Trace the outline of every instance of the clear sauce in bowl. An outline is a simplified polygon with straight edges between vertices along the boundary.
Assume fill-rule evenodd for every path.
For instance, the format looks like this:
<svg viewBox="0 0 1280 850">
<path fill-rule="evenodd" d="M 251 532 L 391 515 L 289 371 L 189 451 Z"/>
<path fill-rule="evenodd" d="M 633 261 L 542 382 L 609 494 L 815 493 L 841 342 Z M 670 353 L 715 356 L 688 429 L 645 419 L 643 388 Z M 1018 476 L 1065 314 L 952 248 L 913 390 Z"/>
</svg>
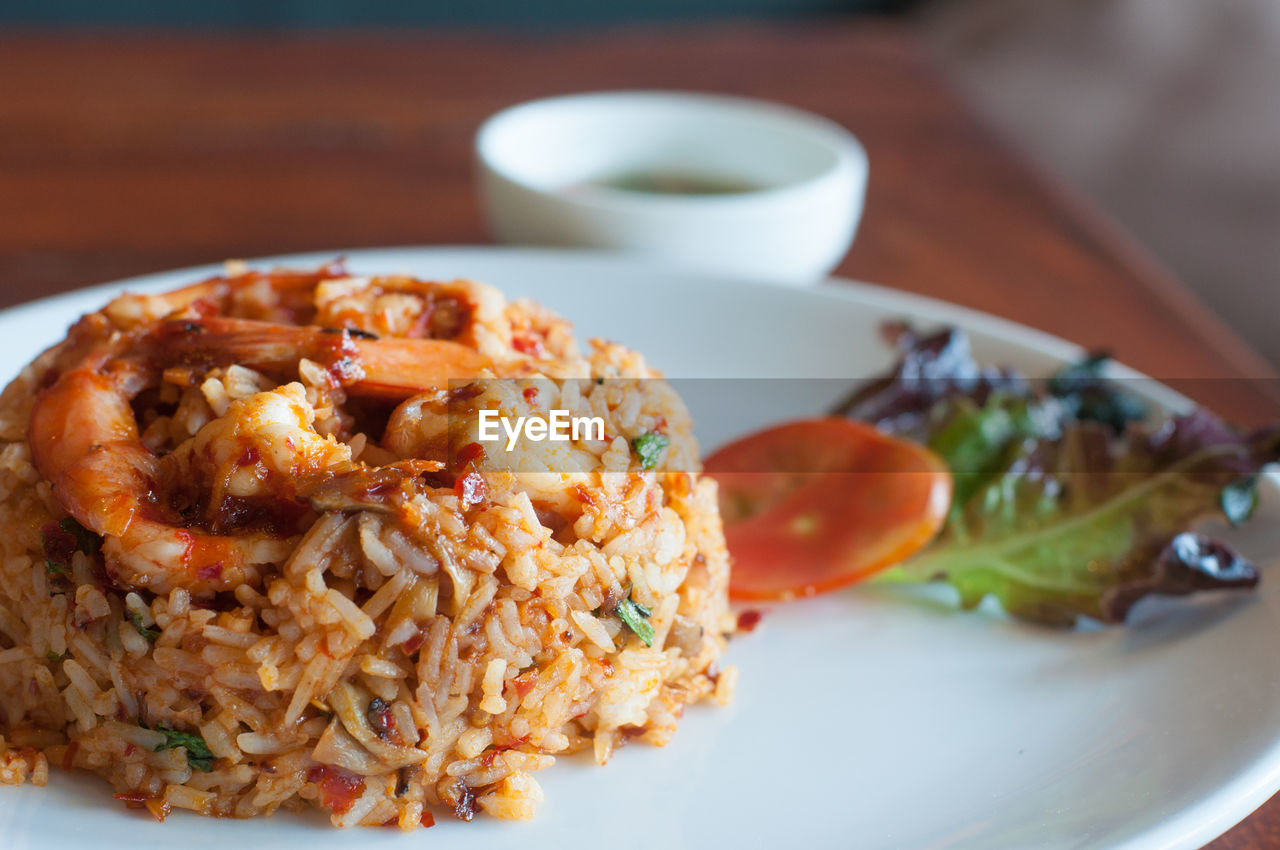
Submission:
<svg viewBox="0 0 1280 850">
<path fill-rule="evenodd" d="M 630 171 L 619 174 L 588 180 L 583 185 L 590 188 L 649 194 L 678 195 L 723 195 L 749 193 L 768 188 L 763 184 L 737 177 L 690 172 L 670 171 Z"/>
</svg>

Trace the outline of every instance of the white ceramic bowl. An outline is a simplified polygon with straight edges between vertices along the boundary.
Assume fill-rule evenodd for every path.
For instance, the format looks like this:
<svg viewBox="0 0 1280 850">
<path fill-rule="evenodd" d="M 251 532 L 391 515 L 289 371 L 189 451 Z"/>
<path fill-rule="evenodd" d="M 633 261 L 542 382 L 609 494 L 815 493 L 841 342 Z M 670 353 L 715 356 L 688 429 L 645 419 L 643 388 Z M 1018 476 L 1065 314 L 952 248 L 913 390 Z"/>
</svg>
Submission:
<svg viewBox="0 0 1280 850">
<path fill-rule="evenodd" d="M 803 283 L 821 280 L 838 264 L 849 248 L 862 211 L 868 168 L 865 150 L 847 130 L 821 117 L 768 102 L 703 94 L 652 92 L 609 92 L 556 97 L 517 105 L 494 115 L 480 128 L 476 140 L 482 193 L 492 234 L 500 241 L 516 244 L 604 248 L 643 254 L 704 270 Z M 739 183 L 748 190 L 711 194 L 677 194 L 616 188 L 608 183 L 639 175 L 680 176 Z"/>
</svg>

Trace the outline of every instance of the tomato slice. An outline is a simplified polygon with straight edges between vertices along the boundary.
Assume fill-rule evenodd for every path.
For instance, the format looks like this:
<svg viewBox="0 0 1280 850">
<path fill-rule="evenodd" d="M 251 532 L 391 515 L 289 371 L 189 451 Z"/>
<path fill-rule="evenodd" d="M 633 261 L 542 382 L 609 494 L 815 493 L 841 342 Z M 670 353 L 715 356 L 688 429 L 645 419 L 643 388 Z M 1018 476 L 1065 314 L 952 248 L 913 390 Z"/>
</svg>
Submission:
<svg viewBox="0 0 1280 850">
<path fill-rule="evenodd" d="M 899 562 L 929 543 L 943 525 L 951 497 L 952 477 L 943 460 L 921 445 L 885 435 L 870 426 L 838 417 L 791 422 L 750 435 L 718 450 L 705 461 L 705 470 L 718 481 L 727 543 L 733 559 L 729 595 L 740 600 L 767 601 L 809 596 L 846 586 Z"/>
</svg>

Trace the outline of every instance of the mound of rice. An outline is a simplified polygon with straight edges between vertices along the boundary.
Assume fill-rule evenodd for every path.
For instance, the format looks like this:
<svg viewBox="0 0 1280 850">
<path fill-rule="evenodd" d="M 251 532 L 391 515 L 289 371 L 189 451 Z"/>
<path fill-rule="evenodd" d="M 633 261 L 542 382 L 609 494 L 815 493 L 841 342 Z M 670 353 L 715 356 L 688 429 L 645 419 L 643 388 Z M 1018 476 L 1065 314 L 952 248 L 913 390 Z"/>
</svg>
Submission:
<svg viewBox="0 0 1280 850">
<path fill-rule="evenodd" d="M 543 796 L 534 775 L 562 755 L 588 750 L 601 765 L 625 741 L 667 744 L 685 707 L 704 699 L 729 700 L 736 673 L 715 668 L 734 620 L 727 607 L 728 564 L 712 480 L 700 477 L 689 417 L 678 397 L 634 351 L 597 340 L 581 354 L 568 323 L 530 302 L 507 303 L 493 288 L 470 282 L 424 283 L 403 278 L 358 278 L 335 265 L 309 274 L 256 273 L 243 268 L 169 296 L 122 296 L 75 325 L 66 340 L 35 359 L 0 398 L 0 782 L 45 784 L 51 764 L 91 771 L 110 781 L 118 798 L 163 819 L 173 808 L 237 818 L 322 806 L 336 825 L 431 825 L 433 808 L 469 821 L 479 811 L 504 818 L 528 818 Z M 524 416 L 559 408 L 605 419 L 606 433 L 515 458 L 501 451 L 471 457 L 470 471 L 407 478 L 393 507 L 339 497 L 303 504 L 295 528 L 279 532 L 278 558 L 261 568 L 261 579 L 216 593 L 194 593 L 178 581 L 166 591 L 125 579 L 111 542 L 72 523 L 56 488 L 36 471 L 26 429 L 36 397 L 96 344 L 128 338 L 163 318 L 212 315 L 354 331 L 360 338 L 427 337 L 457 341 L 493 362 L 467 403 Z M 392 412 L 350 397 L 334 364 L 300 358 L 286 369 L 238 363 L 183 364 L 132 401 L 143 445 L 183 477 L 172 486 L 210 488 L 211 474 L 193 460 L 202 441 L 222 439 L 217 427 L 273 393 L 306 411 L 327 447 L 349 459 L 344 471 L 365 476 L 403 460 L 467 450 L 475 419 L 451 409 L 439 390 L 404 400 Z M 658 462 L 635 449 L 646 434 L 661 437 Z M 278 438 L 265 431 L 248 437 L 267 444 Z"/>
</svg>

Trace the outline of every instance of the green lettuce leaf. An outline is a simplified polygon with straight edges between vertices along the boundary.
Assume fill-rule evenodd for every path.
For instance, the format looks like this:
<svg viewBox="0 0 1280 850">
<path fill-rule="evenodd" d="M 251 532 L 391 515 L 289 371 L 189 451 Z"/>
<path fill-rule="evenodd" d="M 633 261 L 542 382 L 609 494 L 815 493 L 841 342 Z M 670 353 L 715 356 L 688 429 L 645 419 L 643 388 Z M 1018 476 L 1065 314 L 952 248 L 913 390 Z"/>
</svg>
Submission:
<svg viewBox="0 0 1280 850">
<path fill-rule="evenodd" d="M 1223 504 L 1249 499 L 1240 495 L 1263 465 L 1280 460 L 1280 430 L 1270 429 L 1250 435 L 1237 435 L 1203 410 L 1172 420 L 1153 432 L 1131 426 L 1123 438 L 1115 439 L 1106 426 L 1090 421 L 1070 426 L 1060 438 L 1010 438 L 1000 471 L 962 469 L 957 480 L 976 479 L 957 501 L 941 535 L 924 552 L 880 577 L 883 581 L 910 582 L 944 581 L 957 588 L 963 608 L 972 608 L 991 595 L 1013 616 L 1055 626 L 1073 626 L 1081 616 L 1119 624 L 1138 600 L 1150 594 L 1179 595 L 1205 589 L 1254 587 L 1258 580 L 1257 570 L 1223 543 L 1194 533 L 1190 527 L 1203 516 L 1224 515 Z M 983 426 L 970 414 L 952 420 L 952 429 L 966 422 L 971 436 Z"/>
<path fill-rule="evenodd" d="M 965 398 L 955 399 L 946 409 L 946 416 L 938 420 L 926 440 L 926 444 L 946 461 L 953 475 L 952 518 L 957 519 L 971 499 L 1005 473 L 1018 453 L 1029 444 L 1025 441 L 1053 431 L 1055 427 L 1040 420 L 1040 410 L 1023 398 L 995 394 L 980 407 Z"/>
</svg>

